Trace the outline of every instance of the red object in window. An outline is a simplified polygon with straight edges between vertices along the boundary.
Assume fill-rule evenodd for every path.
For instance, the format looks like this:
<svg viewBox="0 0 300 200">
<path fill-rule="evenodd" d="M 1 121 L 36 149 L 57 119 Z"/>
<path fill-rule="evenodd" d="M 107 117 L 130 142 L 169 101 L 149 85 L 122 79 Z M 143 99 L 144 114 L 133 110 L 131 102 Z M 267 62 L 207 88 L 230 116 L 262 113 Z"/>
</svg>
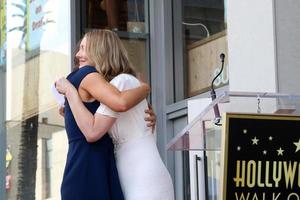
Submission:
<svg viewBox="0 0 300 200">
<path fill-rule="evenodd" d="M 7 175 L 6 178 L 6 188 L 7 190 L 11 189 L 11 185 L 12 177 L 11 175 Z"/>
</svg>

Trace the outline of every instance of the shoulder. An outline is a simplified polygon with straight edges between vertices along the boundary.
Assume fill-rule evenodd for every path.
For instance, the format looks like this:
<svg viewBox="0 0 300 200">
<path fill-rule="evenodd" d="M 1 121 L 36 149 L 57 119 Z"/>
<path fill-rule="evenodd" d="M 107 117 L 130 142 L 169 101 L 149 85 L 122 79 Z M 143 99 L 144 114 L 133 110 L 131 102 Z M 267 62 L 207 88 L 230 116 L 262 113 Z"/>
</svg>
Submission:
<svg viewBox="0 0 300 200">
<path fill-rule="evenodd" d="M 111 84 L 115 86 L 120 90 L 130 89 L 135 88 L 140 86 L 140 82 L 139 81 L 135 76 L 128 74 L 122 73 L 124 74 L 120 74 L 112 79 L 110 82 Z"/>
<path fill-rule="evenodd" d="M 84 77 L 81 84 L 79 85 L 83 88 L 87 88 L 97 86 L 100 84 L 108 84 L 108 83 L 101 74 L 96 71 L 96 68 L 95 71 L 90 71 L 90 73 L 87 73 Z"/>
<path fill-rule="evenodd" d="M 79 68 L 79 69 L 75 71 L 77 77 L 80 77 L 80 79 L 85 79 L 89 77 L 98 77 L 100 75 L 96 69 L 96 68 L 92 66 L 86 65 L 87 66 L 83 66 Z"/>
<path fill-rule="evenodd" d="M 88 80 L 88 77 L 93 77 L 99 75 L 95 67 L 86 65 L 88 66 L 83 66 L 78 69 L 74 71 L 70 74 L 68 75 L 67 79 L 72 82 L 74 86 L 78 89 L 78 88 L 82 83 L 83 81 L 84 83 L 87 78 Z"/>
</svg>

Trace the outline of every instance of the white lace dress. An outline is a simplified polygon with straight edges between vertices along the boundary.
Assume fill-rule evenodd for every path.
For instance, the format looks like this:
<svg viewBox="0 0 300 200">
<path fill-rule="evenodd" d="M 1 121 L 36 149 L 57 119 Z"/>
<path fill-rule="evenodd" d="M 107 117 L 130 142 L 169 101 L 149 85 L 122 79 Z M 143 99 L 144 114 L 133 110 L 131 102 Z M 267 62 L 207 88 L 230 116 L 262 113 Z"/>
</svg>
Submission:
<svg viewBox="0 0 300 200">
<path fill-rule="evenodd" d="M 168 171 L 162 161 L 157 148 L 154 134 L 151 133 L 151 128 L 147 127 L 144 119 L 145 115 L 144 111 L 147 107 L 147 101 L 143 99 L 143 101 L 126 112 L 120 113 L 116 113 L 106 106 L 101 104 L 97 111 L 97 113 L 117 118 L 116 121 L 109 131 L 115 145 L 115 152 L 118 171 L 121 184 L 126 200 L 174 200 L 174 191 L 172 181 Z M 113 79 L 111 83 L 121 91 L 137 87 L 140 85 L 139 81 L 133 76 L 126 74 L 121 74 Z"/>
</svg>

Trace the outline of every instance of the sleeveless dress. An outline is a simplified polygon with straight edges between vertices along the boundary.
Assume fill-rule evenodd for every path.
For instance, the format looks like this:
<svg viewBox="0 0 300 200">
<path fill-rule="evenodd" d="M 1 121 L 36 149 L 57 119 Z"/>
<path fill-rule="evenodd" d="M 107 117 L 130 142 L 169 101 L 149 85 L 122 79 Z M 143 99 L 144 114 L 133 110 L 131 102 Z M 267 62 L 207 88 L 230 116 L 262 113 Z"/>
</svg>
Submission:
<svg viewBox="0 0 300 200">
<path fill-rule="evenodd" d="M 110 128 L 109 133 L 113 140 L 115 147 L 116 162 L 121 184 L 124 194 L 126 200 L 174 200 L 174 190 L 172 181 L 169 173 L 161 159 L 156 144 L 155 135 L 151 132 L 151 128 L 147 127 L 144 117 L 145 115 L 144 111 L 147 107 L 147 101 L 145 99 L 137 105 L 126 112 L 118 113 L 111 110 L 111 109 L 102 103 L 96 112 L 100 114 L 116 118 L 116 120 L 112 127 Z M 141 84 L 134 76 L 126 74 L 122 74 L 115 77 L 115 78 L 110 82 L 121 91 L 137 87 Z"/>
<path fill-rule="evenodd" d="M 61 189 L 61 200 L 122 200 L 124 199 L 119 180 L 114 154 L 114 147 L 111 139 L 107 133 L 99 140 L 93 143 L 88 143 L 77 125 L 67 100 L 66 98 L 65 107 L 65 126 L 68 138 L 69 146 L 64 174 Z M 76 88 L 78 90 L 80 84 L 86 75 L 97 72 L 95 68 L 91 66 L 84 66 L 71 73 L 67 78 Z M 93 102 L 83 103 L 91 113 L 94 113 L 100 104 L 97 100 Z"/>
</svg>

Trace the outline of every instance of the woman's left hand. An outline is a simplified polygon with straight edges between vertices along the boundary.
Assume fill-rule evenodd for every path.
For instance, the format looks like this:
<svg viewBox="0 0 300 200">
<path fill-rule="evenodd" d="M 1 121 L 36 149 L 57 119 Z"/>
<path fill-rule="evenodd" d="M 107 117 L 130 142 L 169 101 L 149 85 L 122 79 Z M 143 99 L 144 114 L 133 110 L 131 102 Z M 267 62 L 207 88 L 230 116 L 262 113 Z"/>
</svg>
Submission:
<svg viewBox="0 0 300 200">
<path fill-rule="evenodd" d="M 156 123 L 156 116 L 151 105 L 152 104 L 148 104 L 148 109 L 145 110 L 145 113 L 149 115 L 148 116 L 144 118 L 147 123 L 148 128 L 149 127 L 152 127 L 152 132 L 153 134 L 155 129 Z"/>
<path fill-rule="evenodd" d="M 65 78 L 63 77 L 59 79 L 55 82 L 55 86 L 58 92 L 65 95 L 66 93 L 70 88 L 75 87 Z"/>
</svg>

